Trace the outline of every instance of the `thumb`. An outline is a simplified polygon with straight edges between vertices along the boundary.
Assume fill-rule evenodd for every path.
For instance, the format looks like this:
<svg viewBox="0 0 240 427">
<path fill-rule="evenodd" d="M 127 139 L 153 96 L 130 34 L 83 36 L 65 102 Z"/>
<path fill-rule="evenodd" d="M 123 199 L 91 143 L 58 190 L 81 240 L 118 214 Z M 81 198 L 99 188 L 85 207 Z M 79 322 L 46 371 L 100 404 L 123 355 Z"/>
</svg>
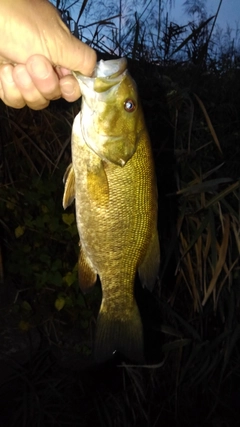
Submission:
<svg viewBox="0 0 240 427">
<path fill-rule="evenodd" d="M 61 19 L 59 11 L 50 3 L 44 0 L 37 2 L 37 11 L 34 7 L 34 13 L 39 12 L 41 19 L 38 23 L 38 28 L 43 48 L 47 50 L 47 56 L 54 64 L 67 69 L 80 72 L 86 75 L 91 75 L 96 63 L 96 55 L 95 51 L 72 35 L 69 29 Z M 33 52 L 38 53 L 44 54 L 44 52 Z"/>
<path fill-rule="evenodd" d="M 62 37 L 56 44 L 56 61 L 54 57 L 55 56 L 54 52 L 51 56 L 55 64 L 73 71 L 78 71 L 85 75 L 90 77 L 96 64 L 96 52 L 86 44 L 79 40 L 70 33 L 66 27 L 66 29 Z"/>
</svg>

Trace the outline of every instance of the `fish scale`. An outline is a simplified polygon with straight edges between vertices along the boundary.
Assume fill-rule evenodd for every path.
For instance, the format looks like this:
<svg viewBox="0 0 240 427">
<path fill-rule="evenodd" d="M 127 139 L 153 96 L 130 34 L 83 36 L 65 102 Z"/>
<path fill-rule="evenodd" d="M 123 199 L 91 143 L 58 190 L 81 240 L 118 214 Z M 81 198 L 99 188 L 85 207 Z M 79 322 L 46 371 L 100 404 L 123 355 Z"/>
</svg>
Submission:
<svg viewBox="0 0 240 427">
<path fill-rule="evenodd" d="M 77 224 L 80 238 L 79 277 L 80 288 L 85 291 L 93 286 L 98 273 L 102 288 L 102 301 L 97 321 L 95 341 L 95 358 L 101 362 L 111 357 L 115 351 L 119 351 L 132 360 L 142 362 L 144 359 L 142 322 L 134 296 L 134 284 L 137 270 L 143 285 L 152 290 L 158 271 L 160 254 L 157 227 L 157 190 L 150 142 L 134 82 L 127 72 L 127 65 L 125 59 L 101 62 L 101 70 L 108 67 L 108 76 L 99 78 L 97 69 L 95 77 L 77 76 L 83 98 L 81 111 L 74 121 L 72 135 L 72 166 L 68 168 L 65 177 L 65 189 L 63 203 L 64 209 L 75 199 Z M 127 99 L 131 99 L 128 105 L 136 107 L 136 111 L 126 113 L 123 102 Z M 113 77 L 111 72 L 113 68 L 115 72 Z"/>
</svg>

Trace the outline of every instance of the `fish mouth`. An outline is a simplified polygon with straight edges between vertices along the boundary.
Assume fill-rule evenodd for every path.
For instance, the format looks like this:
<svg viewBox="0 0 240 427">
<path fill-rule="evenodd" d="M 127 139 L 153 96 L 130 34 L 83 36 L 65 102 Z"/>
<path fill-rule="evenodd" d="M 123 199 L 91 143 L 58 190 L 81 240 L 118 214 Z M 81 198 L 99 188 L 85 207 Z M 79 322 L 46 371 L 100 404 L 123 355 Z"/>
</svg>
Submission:
<svg viewBox="0 0 240 427">
<path fill-rule="evenodd" d="M 112 79 L 119 77 L 127 68 L 127 62 L 126 58 L 119 58 L 121 59 L 117 59 L 109 60 L 105 61 L 101 60 L 97 63 L 92 76 L 94 78 L 99 77 L 99 78 L 103 77 L 114 78 Z"/>
<path fill-rule="evenodd" d="M 100 60 L 96 65 L 91 77 L 85 76 L 78 72 L 73 72 L 79 83 L 83 96 L 84 96 L 87 90 L 94 91 L 100 93 L 106 92 L 121 81 L 124 75 L 127 71 L 127 62 L 126 58 L 121 58 L 119 59 L 108 60 L 106 61 Z"/>
</svg>

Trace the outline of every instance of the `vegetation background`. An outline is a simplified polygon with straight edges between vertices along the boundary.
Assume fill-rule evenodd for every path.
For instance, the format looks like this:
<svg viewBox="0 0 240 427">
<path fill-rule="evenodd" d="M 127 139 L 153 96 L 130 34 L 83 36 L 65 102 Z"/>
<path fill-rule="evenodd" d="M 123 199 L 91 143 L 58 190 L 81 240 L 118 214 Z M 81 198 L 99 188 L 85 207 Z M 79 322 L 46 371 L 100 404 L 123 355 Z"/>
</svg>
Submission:
<svg viewBox="0 0 240 427">
<path fill-rule="evenodd" d="M 234 33 L 228 28 L 224 31 L 215 25 L 222 1 L 215 16 L 208 16 L 205 1 L 185 0 L 189 23 L 183 26 L 170 22 L 165 11 L 166 2 L 101 2 L 56 0 L 55 4 L 72 32 L 97 50 L 99 59 L 127 55 L 130 71 L 137 82 L 153 147 L 159 191 L 159 227 L 162 255 L 160 275 L 153 295 L 143 291 L 136 283 L 136 293 L 144 324 L 147 366 L 134 366 L 119 356 L 103 365 L 97 367 L 92 360 L 92 346 L 95 324 L 101 297 L 99 283 L 90 294 L 82 296 L 77 283 L 78 238 L 73 207 L 62 212 L 62 176 L 71 159 L 70 140 L 72 122 L 79 109 L 79 102 L 71 105 L 62 100 L 54 102 L 45 111 L 15 110 L 0 104 L 0 153 L 1 163 L 0 206 L 1 248 L 0 359 L 0 417 L 3 425 L 28 427 L 57 426 L 145 426 L 173 425 L 180 426 L 232 426 L 239 413 L 240 385 L 240 314 L 239 310 L 240 284 L 239 258 L 240 250 L 240 199 L 239 176 L 240 150 L 240 42 L 238 27 Z"/>
</svg>

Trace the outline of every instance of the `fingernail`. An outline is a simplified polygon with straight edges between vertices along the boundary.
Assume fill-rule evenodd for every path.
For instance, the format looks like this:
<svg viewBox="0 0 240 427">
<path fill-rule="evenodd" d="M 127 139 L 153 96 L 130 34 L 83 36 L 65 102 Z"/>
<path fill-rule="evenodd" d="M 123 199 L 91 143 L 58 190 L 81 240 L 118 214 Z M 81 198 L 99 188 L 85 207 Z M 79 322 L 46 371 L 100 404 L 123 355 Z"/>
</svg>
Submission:
<svg viewBox="0 0 240 427">
<path fill-rule="evenodd" d="M 48 68 L 46 64 L 40 60 L 34 60 L 30 63 L 30 67 L 33 74 L 37 77 L 41 79 L 44 79 L 48 77 L 50 73 Z"/>
</svg>

